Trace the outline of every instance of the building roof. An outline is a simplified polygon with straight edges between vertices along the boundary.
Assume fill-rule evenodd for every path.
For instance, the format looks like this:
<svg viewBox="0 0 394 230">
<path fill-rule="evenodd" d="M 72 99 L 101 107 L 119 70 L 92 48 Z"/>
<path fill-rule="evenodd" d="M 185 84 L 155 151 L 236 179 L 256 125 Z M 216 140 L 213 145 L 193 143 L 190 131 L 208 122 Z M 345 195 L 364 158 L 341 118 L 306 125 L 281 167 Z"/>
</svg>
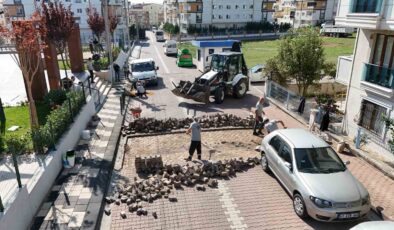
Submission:
<svg viewBox="0 0 394 230">
<path fill-rule="evenodd" d="M 236 42 L 240 42 L 237 40 L 221 40 L 203 41 L 199 41 L 193 40 L 192 43 L 192 45 L 202 48 L 209 47 L 232 47 L 233 43 Z"/>
<path fill-rule="evenodd" d="M 324 141 L 320 138 L 304 129 L 281 129 L 276 131 L 283 137 L 286 138 L 288 142 L 292 144 L 295 148 L 317 148 L 328 147 L 329 145 Z"/>
</svg>

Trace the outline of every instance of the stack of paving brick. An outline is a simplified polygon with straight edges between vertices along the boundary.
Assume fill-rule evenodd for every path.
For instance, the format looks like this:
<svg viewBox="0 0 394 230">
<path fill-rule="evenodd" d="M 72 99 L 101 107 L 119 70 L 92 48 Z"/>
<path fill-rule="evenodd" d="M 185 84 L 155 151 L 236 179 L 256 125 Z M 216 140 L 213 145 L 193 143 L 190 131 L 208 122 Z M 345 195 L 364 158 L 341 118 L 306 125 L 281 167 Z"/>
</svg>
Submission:
<svg viewBox="0 0 394 230">
<path fill-rule="evenodd" d="M 123 134 L 124 136 L 137 133 L 148 133 L 167 132 L 172 130 L 176 130 L 188 128 L 191 123 L 192 123 L 192 119 L 188 118 L 182 119 L 178 119 L 172 118 L 164 120 L 157 120 L 153 118 L 138 118 L 128 124 L 128 126 L 123 127 Z M 214 114 L 216 115 L 205 116 L 199 117 L 195 119 L 201 124 L 202 128 L 209 128 L 232 127 L 251 127 L 254 125 L 254 121 L 252 117 L 243 118 L 230 114 Z"/>
<path fill-rule="evenodd" d="M 112 196 L 106 197 L 106 202 L 109 204 L 114 203 L 119 206 L 122 203 L 126 203 L 129 212 L 134 212 L 138 215 L 147 215 L 147 210 L 143 208 L 144 202 L 153 202 L 158 199 L 165 198 L 172 202 L 176 202 L 177 198 L 174 195 L 173 189 L 180 189 L 184 186 L 194 187 L 200 191 L 205 191 L 207 186 L 213 188 L 217 187 L 218 183 L 217 178 L 230 178 L 236 175 L 236 173 L 244 171 L 261 163 L 257 157 L 245 159 L 241 158 L 214 162 L 210 162 L 200 165 L 191 165 L 187 164 L 183 166 L 176 164 L 173 165 L 169 164 L 163 165 L 161 157 L 157 155 L 143 158 L 138 155 L 135 159 L 135 163 L 137 172 L 142 173 L 151 173 L 147 179 L 142 179 L 134 178 L 134 182 L 117 185 Z M 110 214 L 110 210 L 108 207 L 104 213 Z M 126 214 L 122 211 L 121 215 L 124 219 Z"/>
</svg>

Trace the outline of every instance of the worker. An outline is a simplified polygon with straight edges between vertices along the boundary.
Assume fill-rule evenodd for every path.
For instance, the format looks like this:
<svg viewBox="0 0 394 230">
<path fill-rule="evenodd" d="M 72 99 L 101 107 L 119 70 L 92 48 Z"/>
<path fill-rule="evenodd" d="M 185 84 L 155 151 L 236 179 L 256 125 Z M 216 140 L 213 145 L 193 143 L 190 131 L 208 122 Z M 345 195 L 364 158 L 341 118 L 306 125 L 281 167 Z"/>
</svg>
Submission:
<svg viewBox="0 0 394 230">
<path fill-rule="evenodd" d="M 282 120 L 274 120 L 276 119 L 270 120 L 266 117 L 264 117 L 263 120 L 264 127 L 268 134 L 278 129 L 278 125 L 276 124 L 280 123 L 285 130 L 287 128 L 284 124 Z"/>
<path fill-rule="evenodd" d="M 190 135 L 191 133 L 191 141 L 189 151 L 189 157 L 185 158 L 186 161 L 191 161 L 194 153 L 196 149 L 197 151 L 198 160 L 201 160 L 201 127 L 198 121 L 193 117 L 192 119 L 193 121 L 190 126 L 186 132 L 186 134 Z"/>
<path fill-rule="evenodd" d="M 265 115 L 264 111 L 263 110 L 265 98 L 264 97 L 260 97 L 259 101 L 256 103 L 255 112 L 255 124 L 254 126 L 253 135 L 255 135 L 257 136 L 262 134 L 261 129 L 262 131 L 263 125 L 263 115 Z M 257 131 L 258 129 L 258 133 Z"/>
<path fill-rule="evenodd" d="M 139 98 L 142 98 L 143 94 L 146 98 L 147 97 L 146 93 L 146 89 L 144 88 L 144 84 L 142 82 L 138 81 L 136 84 L 137 96 L 139 96 Z"/>
</svg>

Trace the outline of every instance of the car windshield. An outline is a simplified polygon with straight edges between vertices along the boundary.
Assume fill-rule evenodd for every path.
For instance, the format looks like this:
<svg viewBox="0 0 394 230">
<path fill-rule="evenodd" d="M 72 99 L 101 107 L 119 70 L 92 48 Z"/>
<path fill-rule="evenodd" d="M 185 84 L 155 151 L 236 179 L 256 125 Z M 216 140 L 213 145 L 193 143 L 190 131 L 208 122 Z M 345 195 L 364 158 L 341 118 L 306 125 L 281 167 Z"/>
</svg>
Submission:
<svg viewBox="0 0 394 230">
<path fill-rule="evenodd" d="M 226 62 L 228 59 L 228 57 L 224 55 L 213 55 L 212 57 L 211 66 L 213 70 L 218 72 L 223 70 L 226 64 Z"/>
<path fill-rule="evenodd" d="M 138 63 L 132 64 L 132 71 L 135 72 L 136 72 L 153 71 L 154 69 L 154 64 L 151 62 L 146 62 L 142 63 Z"/>
<path fill-rule="evenodd" d="M 156 34 L 157 35 L 161 36 L 162 34 L 163 36 L 163 32 L 161 31 L 157 31 Z"/>
<path fill-rule="evenodd" d="M 262 70 L 263 66 L 261 65 L 257 65 L 253 67 L 252 66 L 251 70 L 253 73 L 260 72 Z"/>
<path fill-rule="evenodd" d="M 297 168 L 299 172 L 308 173 L 333 173 L 347 170 L 342 161 L 332 148 L 328 147 L 323 148 L 303 148 L 295 149 L 295 155 Z"/>
</svg>

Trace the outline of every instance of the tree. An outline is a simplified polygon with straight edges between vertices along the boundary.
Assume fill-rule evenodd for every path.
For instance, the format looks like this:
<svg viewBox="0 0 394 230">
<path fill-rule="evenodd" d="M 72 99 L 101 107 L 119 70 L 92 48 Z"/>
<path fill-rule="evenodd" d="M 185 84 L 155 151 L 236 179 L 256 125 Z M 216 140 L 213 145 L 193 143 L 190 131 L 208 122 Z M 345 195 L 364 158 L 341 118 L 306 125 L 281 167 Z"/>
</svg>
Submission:
<svg viewBox="0 0 394 230">
<path fill-rule="evenodd" d="M 73 12 L 71 10 L 71 6 L 65 8 L 63 4 L 57 2 L 52 2 L 46 3 L 46 1 L 42 1 L 42 12 L 41 10 L 43 24 L 47 27 L 46 33 L 47 31 L 46 37 L 50 43 L 52 43 L 56 48 L 58 53 L 60 53 L 61 57 L 64 67 L 66 67 L 66 63 L 64 58 L 64 54 L 66 53 L 67 44 L 69 37 L 70 37 L 75 25 L 75 20 L 73 16 Z M 67 72 L 67 68 L 64 69 L 66 77 L 68 77 Z"/>
<path fill-rule="evenodd" d="M 318 32 L 312 28 L 303 28 L 293 31 L 286 37 L 280 41 L 278 56 L 272 58 L 277 60 L 277 68 L 280 74 L 284 76 L 288 79 L 295 79 L 300 93 L 301 95 L 306 96 L 309 87 L 319 80 L 326 66 L 324 52 L 321 39 Z"/>
<path fill-rule="evenodd" d="M 86 9 L 87 11 L 88 17 L 87 22 L 94 35 L 100 43 L 100 41 L 101 37 L 105 30 L 105 22 L 103 17 L 98 13 L 96 8 L 93 8 L 91 7 Z"/>
<path fill-rule="evenodd" d="M 31 20 L 21 20 L 12 22 L 12 28 L 0 27 L 0 35 L 6 38 L 15 44 L 17 53 L 12 53 L 11 56 L 20 69 L 25 82 L 25 86 L 29 104 L 30 119 L 31 127 L 33 128 L 39 126 L 35 103 L 32 91 L 32 85 L 36 78 L 36 74 L 41 66 L 36 64 L 41 58 L 41 51 L 45 46 L 45 42 L 46 28 L 38 14 L 34 14 Z"/>
</svg>

